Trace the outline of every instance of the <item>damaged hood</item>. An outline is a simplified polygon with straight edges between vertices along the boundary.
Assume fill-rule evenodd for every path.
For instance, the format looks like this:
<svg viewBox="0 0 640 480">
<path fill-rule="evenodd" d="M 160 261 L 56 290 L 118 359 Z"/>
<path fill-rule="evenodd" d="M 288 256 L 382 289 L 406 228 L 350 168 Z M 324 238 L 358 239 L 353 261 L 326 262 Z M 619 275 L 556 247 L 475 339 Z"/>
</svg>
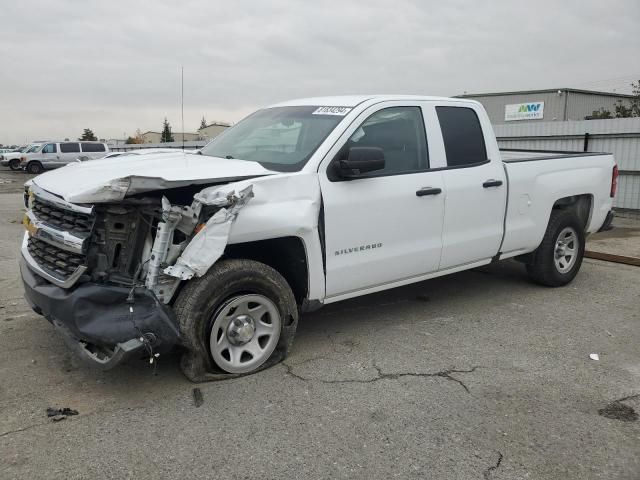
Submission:
<svg viewBox="0 0 640 480">
<path fill-rule="evenodd" d="M 233 159 L 225 159 L 188 153 L 179 152 L 173 153 L 165 153 L 134 156 L 126 156 L 75 163 L 44 173 L 33 179 L 35 185 L 70 202 L 81 203 L 97 203 L 123 200 L 128 195 L 195 184 L 222 183 L 278 173 L 266 169 L 256 162 Z"/>
</svg>

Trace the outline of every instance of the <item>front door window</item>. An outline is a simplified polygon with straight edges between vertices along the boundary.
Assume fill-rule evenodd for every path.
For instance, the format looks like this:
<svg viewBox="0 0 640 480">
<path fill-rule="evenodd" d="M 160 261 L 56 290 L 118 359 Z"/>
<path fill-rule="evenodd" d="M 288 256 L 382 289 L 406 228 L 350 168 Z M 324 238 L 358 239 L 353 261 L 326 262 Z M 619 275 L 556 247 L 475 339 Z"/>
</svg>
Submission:
<svg viewBox="0 0 640 480">
<path fill-rule="evenodd" d="M 56 144 L 48 144 L 43 148 L 42 153 L 56 153 L 57 151 L 57 149 Z"/>
</svg>

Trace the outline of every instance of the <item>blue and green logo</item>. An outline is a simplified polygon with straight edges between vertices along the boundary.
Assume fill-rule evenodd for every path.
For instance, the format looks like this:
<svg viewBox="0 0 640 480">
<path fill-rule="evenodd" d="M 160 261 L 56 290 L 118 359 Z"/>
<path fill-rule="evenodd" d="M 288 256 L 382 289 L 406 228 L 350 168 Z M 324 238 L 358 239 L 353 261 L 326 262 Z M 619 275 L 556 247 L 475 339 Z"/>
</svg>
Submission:
<svg viewBox="0 0 640 480">
<path fill-rule="evenodd" d="M 542 104 L 540 103 L 528 103 L 526 104 L 521 104 L 518 110 L 518 113 L 523 113 L 538 112 L 540 109 Z"/>
</svg>

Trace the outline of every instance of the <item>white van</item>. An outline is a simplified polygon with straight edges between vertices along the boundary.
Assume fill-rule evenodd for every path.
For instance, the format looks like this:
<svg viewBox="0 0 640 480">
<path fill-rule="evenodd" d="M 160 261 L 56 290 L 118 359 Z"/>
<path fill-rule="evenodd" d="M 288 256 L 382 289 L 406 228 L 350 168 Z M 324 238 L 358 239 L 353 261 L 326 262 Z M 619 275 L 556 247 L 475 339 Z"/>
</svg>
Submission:
<svg viewBox="0 0 640 480">
<path fill-rule="evenodd" d="M 45 170 L 53 169 L 61 167 L 76 161 L 77 157 L 98 158 L 103 157 L 109 150 L 108 145 L 102 142 L 86 141 L 68 141 L 66 142 L 51 142 L 43 144 L 39 149 L 32 153 L 25 154 L 21 156 L 21 167 L 31 174 L 38 174 Z"/>
</svg>

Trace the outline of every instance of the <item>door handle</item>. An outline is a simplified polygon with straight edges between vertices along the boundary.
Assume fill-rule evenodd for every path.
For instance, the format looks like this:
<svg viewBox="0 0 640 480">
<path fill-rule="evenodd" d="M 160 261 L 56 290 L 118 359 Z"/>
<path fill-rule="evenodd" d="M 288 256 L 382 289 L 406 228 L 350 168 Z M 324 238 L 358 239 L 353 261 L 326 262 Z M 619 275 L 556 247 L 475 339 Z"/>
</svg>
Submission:
<svg viewBox="0 0 640 480">
<path fill-rule="evenodd" d="M 424 187 L 417 191 L 416 192 L 416 196 L 420 197 L 430 195 L 437 195 L 441 193 L 442 191 L 440 188 Z"/>
<path fill-rule="evenodd" d="M 483 188 L 498 187 L 502 185 L 504 183 L 500 180 L 490 179 L 483 183 Z"/>
</svg>

